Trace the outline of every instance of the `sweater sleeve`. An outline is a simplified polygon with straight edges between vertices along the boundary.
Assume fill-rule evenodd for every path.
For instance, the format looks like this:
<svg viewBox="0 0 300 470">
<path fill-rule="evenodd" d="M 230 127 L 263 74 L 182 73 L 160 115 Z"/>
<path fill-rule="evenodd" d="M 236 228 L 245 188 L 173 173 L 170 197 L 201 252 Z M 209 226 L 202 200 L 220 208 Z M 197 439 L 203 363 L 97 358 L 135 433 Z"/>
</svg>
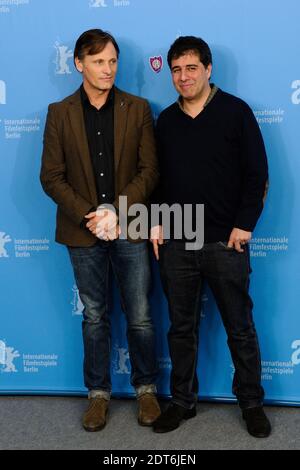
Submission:
<svg viewBox="0 0 300 470">
<path fill-rule="evenodd" d="M 156 123 L 154 131 L 155 131 L 155 138 L 157 150 L 158 166 L 160 177 L 158 184 L 152 194 L 151 193 L 150 202 L 151 209 L 149 212 L 149 226 L 150 228 L 158 224 L 156 218 L 151 217 L 152 210 L 154 210 L 154 207 L 163 203 L 163 193 L 161 173 L 162 144 L 161 133 L 161 117 L 159 117 Z M 159 224 L 162 224 L 161 213 L 159 216 Z"/>
<path fill-rule="evenodd" d="M 258 220 L 263 208 L 263 203 L 268 180 L 268 168 L 266 152 L 262 136 L 256 119 L 252 111 L 247 104 L 243 111 L 241 141 L 241 157 L 242 163 L 243 185 L 241 203 L 237 215 L 235 223 L 235 227 L 244 230 L 252 232 Z"/>
</svg>

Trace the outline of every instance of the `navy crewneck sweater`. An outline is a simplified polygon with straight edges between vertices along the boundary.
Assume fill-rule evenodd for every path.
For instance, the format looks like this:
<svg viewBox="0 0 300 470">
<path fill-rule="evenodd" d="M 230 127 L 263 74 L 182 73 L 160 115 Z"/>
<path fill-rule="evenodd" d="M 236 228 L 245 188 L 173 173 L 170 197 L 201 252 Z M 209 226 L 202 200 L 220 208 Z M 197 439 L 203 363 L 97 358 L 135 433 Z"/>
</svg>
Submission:
<svg viewBox="0 0 300 470">
<path fill-rule="evenodd" d="M 159 203 L 204 204 L 204 243 L 227 241 L 231 232 L 234 227 L 252 232 L 262 211 L 264 194 L 268 175 L 266 152 L 258 124 L 249 106 L 242 100 L 219 89 L 196 118 L 192 118 L 183 111 L 177 102 L 168 107 L 159 116 L 156 129 L 161 176 L 159 192 Z"/>
</svg>

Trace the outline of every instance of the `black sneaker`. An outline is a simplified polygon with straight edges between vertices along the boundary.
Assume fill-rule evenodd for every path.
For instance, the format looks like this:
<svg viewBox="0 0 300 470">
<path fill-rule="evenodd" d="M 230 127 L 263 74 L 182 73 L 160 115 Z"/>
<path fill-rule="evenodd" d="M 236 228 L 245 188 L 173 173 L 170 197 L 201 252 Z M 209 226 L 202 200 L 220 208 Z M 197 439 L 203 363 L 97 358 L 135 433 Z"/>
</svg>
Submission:
<svg viewBox="0 0 300 470">
<path fill-rule="evenodd" d="M 157 433 L 162 433 L 169 432 L 177 428 L 182 420 L 184 419 L 186 420 L 196 416 L 196 406 L 190 409 L 185 408 L 174 403 L 171 403 L 168 407 L 158 418 L 153 424 L 153 431 Z"/>
<path fill-rule="evenodd" d="M 271 425 L 266 415 L 265 414 L 262 406 L 258 406 L 260 407 L 255 407 L 242 410 L 243 419 L 246 421 L 247 429 L 250 435 L 259 438 L 264 438 L 269 436 L 271 432 Z"/>
</svg>

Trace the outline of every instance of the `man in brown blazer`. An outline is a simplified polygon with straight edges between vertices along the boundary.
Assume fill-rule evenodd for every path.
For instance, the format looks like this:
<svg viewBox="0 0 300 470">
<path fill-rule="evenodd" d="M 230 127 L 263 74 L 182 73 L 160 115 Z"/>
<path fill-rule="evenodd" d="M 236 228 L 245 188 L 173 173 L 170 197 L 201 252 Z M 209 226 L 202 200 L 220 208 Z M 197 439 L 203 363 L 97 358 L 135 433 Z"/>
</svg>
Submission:
<svg viewBox="0 0 300 470">
<path fill-rule="evenodd" d="M 139 405 L 138 423 L 149 427 L 160 414 L 155 385 L 157 371 L 153 323 L 151 319 L 148 299 L 150 284 L 150 274 L 147 242 L 141 240 L 135 243 L 125 238 L 121 231 L 119 221 L 119 196 L 126 196 L 128 209 L 134 203 L 146 204 L 158 180 L 157 164 L 151 114 L 147 101 L 119 90 L 114 85 L 118 62 L 119 48 L 115 40 L 110 34 L 99 29 L 85 31 L 78 39 L 74 51 L 74 59 L 77 70 L 82 74 L 83 82 L 79 90 L 62 101 L 49 106 L 44 136 L 44 147 L 42 159 L 41 182 L 45 192 L 57 203 L 56 241 L 67 246 L 80 296 L 84 306 L 82 329 L 84 345 L 84 382 L 89 392 L 89 405 L 83 417 L 83 427 L 88 431 L 98 431 L 105 426 L 111 390 L 110 367 L 110 327 L 108 307 L 108 274 L 111 266 L 119 286 L 123 309 L 127 320 L 127 334 L 131 366 L 131 382 L 135 389 Z"/>
</svg>

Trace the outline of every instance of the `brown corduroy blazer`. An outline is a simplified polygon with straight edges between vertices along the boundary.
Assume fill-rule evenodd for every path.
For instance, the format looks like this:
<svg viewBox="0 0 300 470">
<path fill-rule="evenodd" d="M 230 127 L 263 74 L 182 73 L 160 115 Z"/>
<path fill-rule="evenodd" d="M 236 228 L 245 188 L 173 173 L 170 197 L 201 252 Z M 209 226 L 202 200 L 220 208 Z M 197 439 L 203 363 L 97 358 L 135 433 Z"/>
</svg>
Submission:
<svg viewBox="0 0 300 470">
<path fill-rule="evenodd" d="M 44 145 L 40 178 L 44 191 L 57 203 L 56 234 L 56 241 L 70 246 L 92 246 L 98 239 L 82 226 L 83 217 L 93 208 L 98 206 L 96 186 L 86 133 L 80 91 L 78 89 L 74 94 L 57 103 L 49 104 L 44 136 Z M 115 200 L 113 204 L 118 208 L 118 199 L 119 195 L 127 196 L 128 208 L 135 203 L 146 203 L 158 180 L 158 168 L 150 107 L 146 100 L 124 92 L 115 87 L 114 114 L 114 156 L 115 178 Z"/>
</svg>

